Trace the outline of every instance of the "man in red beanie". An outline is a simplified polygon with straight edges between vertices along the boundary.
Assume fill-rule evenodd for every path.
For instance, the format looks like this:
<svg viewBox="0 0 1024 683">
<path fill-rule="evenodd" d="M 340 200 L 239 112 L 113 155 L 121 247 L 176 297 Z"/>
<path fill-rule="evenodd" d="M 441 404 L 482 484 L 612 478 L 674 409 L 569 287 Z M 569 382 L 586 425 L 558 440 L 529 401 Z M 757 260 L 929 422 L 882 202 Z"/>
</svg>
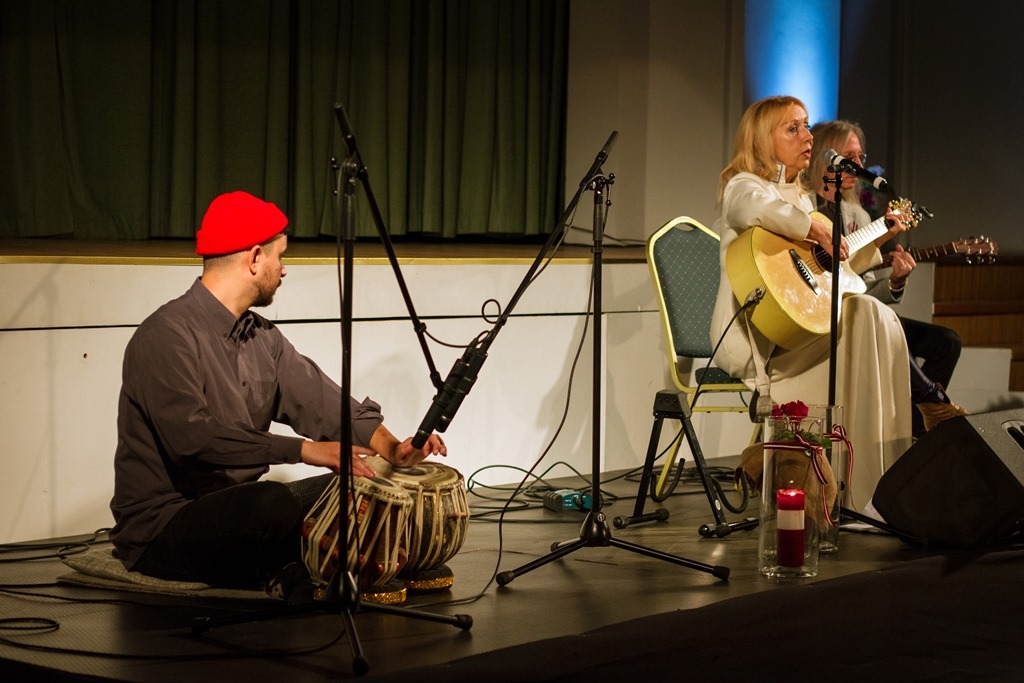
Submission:
<svg viewBox="0 0 1024 683">
<path fill-rule="evenodd" d="M 337 471 L 340 467 L 340 387 L 307 358 L 298 353 L 274 324 L 249 309 L 270 304 L 287 271 L 281 261 L 287 246 L 287 217 L 274 205 L 241 191 L 219 195 L 209 206 L 196 237 L 196 253 L 203 257 L 203 273 L 184 295 L 162 306 L 140 325 L 125 350 L 119 405 L 114 494 L 110 505 L 116 522 L 109 536 L 124 567 L 158 578 L 240 588 L 272 587 L 284 575 L 301 577 L 300 536 L 303 519 L 331 478 L 331 473 L 288 484 L 259 480 L 274 464 L 300 462 Z M 412 448 L 411 437 L 401 442 L 384 426 L 379 405 L 367 398 L 360 402 L 350 398 L 352 421 L 352 474 L 373 478 L 374 470 L 361 456 L 377 453 L 395 465 L 409 466 L 432 454 L 446 455 L 446 447 L 435 433 L 420 450 Z M 286 424 L 305 438 L 269 433 L 271 422 Z"/>
</svg>

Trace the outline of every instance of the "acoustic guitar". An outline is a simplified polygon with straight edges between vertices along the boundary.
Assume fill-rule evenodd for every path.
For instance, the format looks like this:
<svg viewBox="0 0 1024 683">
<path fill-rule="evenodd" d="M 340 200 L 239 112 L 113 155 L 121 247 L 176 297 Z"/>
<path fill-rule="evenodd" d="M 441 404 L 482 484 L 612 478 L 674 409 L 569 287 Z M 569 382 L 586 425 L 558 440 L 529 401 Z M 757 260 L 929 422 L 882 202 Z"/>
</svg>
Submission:
<svg viewBox="0 0 1024 683">
<path fill-rule="evenodd" d="M 765 337 L 778 346 L 790 350 L 801 349 L 829 331 L 831 322 L 832 258 L 818 245 L 808 241 L 794 241 L 759 226 L 754 226 L 740 234 L 730 245 L 726 253 L 726 271 L 735 296 L 742 303 L 753 289 L 760 288 L 766 293 L 751 315 L 751 322 Z M 849 265 L 855 254 L 889 231 L 884 216 L 846 236 L 849 259 L 840 263 L 839 275 L 840 311 L 843 296 L 865 293 L 865 282 Z M 890 202 L 890 208 L 911 227 L 918 225 L 919 217 L 910 200 L 901 199 Z M 831 219 L 818 212 L 812 212 L 812 217 L 831 227 Z"/>
</svg>

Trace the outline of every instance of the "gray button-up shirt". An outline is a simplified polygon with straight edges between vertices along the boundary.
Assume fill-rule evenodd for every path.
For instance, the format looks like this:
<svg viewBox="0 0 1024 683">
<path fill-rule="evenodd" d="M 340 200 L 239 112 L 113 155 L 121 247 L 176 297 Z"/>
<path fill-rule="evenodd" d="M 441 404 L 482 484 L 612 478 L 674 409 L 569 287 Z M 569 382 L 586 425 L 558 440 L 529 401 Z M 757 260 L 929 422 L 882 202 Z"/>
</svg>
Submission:
<svg viewBox="0 0 1024 683">
<path fill-rule="evenodd" d="M 302 438 L 268 433 L 271 421 L 289 425 L 295 432 L 313 440 L 340 441 L 341 388 L 312 361 L 298 353 L 271 322 L 249 310 L 237 320 L 198 279 L 187 293 L 159 308 L 140 325 L 127 346 L 124 357 L 118 419 L 118 443 L 115 455 L 115 490 L 110 506 L 116 522 L 110 536 L 125 566 L 132 567 L 149 543 L 188 500 L 243 482 L 257 480 L 274 464 L 299 462 Z M 379 405 L 368 399 L 352 403 L 352 442 L 366 447 L 382 420 Z"/>
</svg>

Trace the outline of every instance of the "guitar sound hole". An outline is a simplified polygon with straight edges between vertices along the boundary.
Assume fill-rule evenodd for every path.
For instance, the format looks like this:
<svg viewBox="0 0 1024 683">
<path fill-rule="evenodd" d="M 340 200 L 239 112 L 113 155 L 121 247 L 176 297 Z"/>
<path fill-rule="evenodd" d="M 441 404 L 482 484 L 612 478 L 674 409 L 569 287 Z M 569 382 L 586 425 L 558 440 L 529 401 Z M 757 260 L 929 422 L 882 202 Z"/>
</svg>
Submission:
<svg viewBox="0 0 1024 683">
<path fill-rule="evenodd" d="M 832 268 L 832 257 L 819 245 L 815 244 L 812 248 L 812 254 L 814 257 L 815 261 L 821 268 L 825 272 L 831 272 Z"/>
</svg>

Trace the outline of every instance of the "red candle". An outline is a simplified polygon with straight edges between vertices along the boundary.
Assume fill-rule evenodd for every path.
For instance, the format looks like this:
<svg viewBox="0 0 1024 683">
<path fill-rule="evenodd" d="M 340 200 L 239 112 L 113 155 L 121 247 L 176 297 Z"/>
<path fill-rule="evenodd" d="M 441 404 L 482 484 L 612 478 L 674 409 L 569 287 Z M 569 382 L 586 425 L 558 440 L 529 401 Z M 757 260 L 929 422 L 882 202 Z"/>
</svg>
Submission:
<svg viewBox="0 0 1024 683">
<path fill-rule="evenodd" d="M 805 495 L 802 489 L 778 489 L 777 496 L 778 519 L 777 530 L 777 558 L 780 566 L 791 567 L 799 567 L 803 565 L 804 555 L 804 525 Z"/>
</svg>

